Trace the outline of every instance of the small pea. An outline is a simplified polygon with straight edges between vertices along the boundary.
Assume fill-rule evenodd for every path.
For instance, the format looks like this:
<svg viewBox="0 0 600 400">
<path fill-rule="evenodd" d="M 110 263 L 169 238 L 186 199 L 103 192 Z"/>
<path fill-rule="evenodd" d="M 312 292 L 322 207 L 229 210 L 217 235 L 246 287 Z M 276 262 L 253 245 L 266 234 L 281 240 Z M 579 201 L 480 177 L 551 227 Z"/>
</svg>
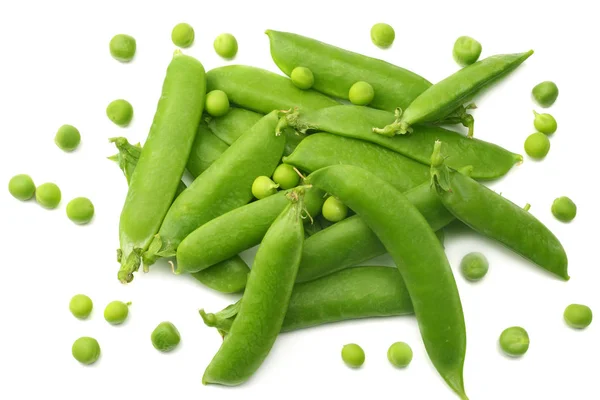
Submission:
<svg viewBox="0 0 600 400">
<path fill-rule="evenodd" d="M 349 91 L 349 98 L 350 102 L 356 105 L 366 106 L 373 100 L 374 96 L 374 90 L 372 86 L 368 83 L 363 81 L 358 81 L 352 85 Z"/>
<path fill-rule="evenodd" d="M 220 90 L 214 90 L 206 94 L 205 107 L 205 111 L 212 116 L 216 117 L 223 116 L 228 113 L 230 105 L 229 100 L 227 95 L 224 91 Z"/>
<path fill-rule="evenodd" d="M 276 193 L 279 186 L 268 177 L 266 176 L 258 176 L 254 181 L 252 185 L 252 193 L 256 199 L 262 199 L 272 195 Z"/>
<path fill-rule="evenodd" d="M 72 346 L 72 354 L 75 359 L 81 363 L 85 365 L 89 365 L 95 363 L 98 359 L 101 352 L 100 347 L 96 339 L 89 337 L 81 337 L 75 341 Z"/>
<path fill-rule="evenodd" d="M 388 350 L 387 355 L 388 359 L 394 366 L 403 368 L 407 366 L 411 363 L 413 356 L 413 352 L 410 346 L 403 342 L 396 342 L 391 345 Z"/>
<path fill-rule="evenodd" d="M 78 294 L 73 296 L 69 304 L 69 308 L 72 314 L 77 318 L 81 319 L 85 319 L 91 314 L 93 307 L 93 303 L 91 299 L 87 296 L 83 294 Z"/>
<path fill-rule="evenodd" d="M 541 106 L 545 108 L 551 106 L 556 100 L 559 94 L 559 90 L 557 86 L 554 82 L 550 81 L 545 81 L 536 85 L 532 90 L 532 95 L 536 102 Z"/>
<path fill-rule="evenodd" d="M 180 334 L 176 327 L 170 322 L 161 322 L 154 330 L 151 335 L 151 340 L 154 347 L 158 350 L 163 352 L 167 352 L 171 351 L 176 348 L 180 341 Z"/>
<path fill-rule="evenodd" d="M 348 344 L 343 346 L 341 354 L 343 360 L 349 367 L 356 368 L 362 366 L 365 360 L 365 354 L 363 350 L 359 345 L 355 344 Z"/>
<path fill-rule="evenodd" d="M 393 43 L 395 39 L 395 32 L 392 26 L 388 24 L 384 23 L 377 23 L 372 26 L 370 33 L 372 43 L 381 48 L 389 48 Z"/>
<path fill-rule="evenodd" d="M 566 322 L 570 327 L 578 329 L 583 329 L 587 327 L 591 324 L 593 317 L 592 311 L 589 307 L 585 305 L 576 304 L 572 304 L 565 308 L 564 314 L 564 318 Z"/>
<path fill-rule="evenodd" d="M 541 132 L 537 132 L 530 135 L 526 140 L 524 144 L 524 149 L 527 154 L 531 157 L 535 159 L 543 159 L 548 154 L 550 147 L 550 142 L 547 136 Z"/>
<path fill-rule="evenodd" d="M 107 106 L 106 110 L 106 114 L 109 119 L 118 126 L 125 127 L 129 125 L 133 117 L 133 108 L 131 104 L 126 100 L 122 99 L 118 99 L 113 101 Z"/>
<path fill-rule="evenodd" d="M 29 175 L 23 174 L 19 174 L 12 177 L 9 182 L 8 187 L 10 194 L 14 197 L 19 200 L 24 201 L 28 200 L 32 198 L 35 192 L 35 185 L 32 179 Z"/>
<path fill-rule="evenodd" d="M 195 34 L 194 30 L 192 26 L 186 23 L 178 23 L 173 29 L 171 35 L 172 42 L 178 47 L 185 48 L 190 47 L 193 43 L 195 38 Z"/>
<path fill-rule="evenodd" d="M 552 115 L 545 113 L 540 114 L 533 110 L 534 116 L 534 126 L 536 130 L 547 135 L 555 133 L 557 129 L 557 123 L 555 119 Z"/>
<path fill-rule="evenodd" d="M 238 44 L 236 38 L 232 34 L 228 33 L 225 33 L 218 35 L 213 44 L 214 49 L 218 55 L 226 59 L 231 59 L 235 57 L 237 53 L 238 49 Z"/>
<path fill-rule="evenodd" d="M 335 197 L 331 196 L 324 201 L 322 208 L 322 214 L 325 219 L 332 222 L 338 222 L 346 218 L 348 211 L 348 207 Z"/>
<path fill-rule="evenodd" d="M 526 353 L 529 347 L 530 341 L 527 331 L 521 327 L 510 327 L 503 331 L 500 337 L 499 341 L 501 349 L 508 355 L 513 357 L 517 357 L 521 356 Z"/>
<path fill-rule="evenodd" d="M 36 196 L 36 201 L 45 208 L 52 209 L 56 208 L 59 204 L 61 200 L 61 192 L 59 188 L 56 184 L 52 183 L 44 183 L 36 188 L 35 194 Z"/>
<path fill-rule="evenodd" d="M 298 174 L 291 165 L 287 164 L 280 164 L 275 170 L 272 177 L 274 182 L 279 185 L 282 189 L 290 189 L 297 186 L 301 177 Z"/>
<path fill-rule="evenodd" d="M 71 125 L 62 125 L 58 130 L 55 136 L 55 144 L 61 149 L 68 152 L 72 151 L 76 149 L 80 143 L 81 138 L 80 133 L 77 128 Z"/>
<path fill-rule="evenodd" d="M 460 36 L 455 42 L 453 49 L 453 56 L 456 62 L 463 67 L 475 63 L 479 58 L 482 51 L 482 47 L 481 43 L 474 39 L 468 36 Z"/>
<path fill-rule="evenodd" d="M 461 262 L 461 271 L 463 275 L 467 280 L 472 281 L 477 281 L 483 278 L 487 274 L 489 267 L 489 263 L 486 257 L 481 253 L 477 252 L 473 252 L 464 256 Z"/>
<path fill-rule="evenodd" d="M 553 215 L 559 220 L 563 222 L 568 222 L 572 221 L 575 217 L 577 213 L 577 206 L 569 197 L 563 196 L 554 200 L 551 209 Z"/>
<path fill-rule="evenodd" d="M 136 50 L 136 40 L 132 36 L 124 34 L 117 34 L 110 40 L 109 47 L 110 53 L 112 57 L 119 61 L 124 62 L 128 62 L 132 60 L 135 54 Z"/>
<path fill-rule="evenodd" d="M 75 198 L 68 203 L 66 208 L 66 212 L 69 219 L 77 224 L 85 224 L 89 222 L 93 218 L 94 214 L 94 207 L 92 203 L 88 198 L 83 197 Z"/>
<path fill-rule="evenodd" d="M 130 302 L 126 303 L 119 301 L 111 301 L 106 307 L 104 311 L 104 317 L 106 321 L 113 325 L 118 325 L 123 323 L 127 319 L 128 315 L 129 308 Z"/>
<path fill-rule="evenodd" d="M 297 87 L 304 90 L 309 89 L 313 86 L 314 82 L 314 76 L 311 70 L 305 67 L 297 67 L 292 70 L 292 72 L 290 77 L 293 84 Z"/>
</svg>

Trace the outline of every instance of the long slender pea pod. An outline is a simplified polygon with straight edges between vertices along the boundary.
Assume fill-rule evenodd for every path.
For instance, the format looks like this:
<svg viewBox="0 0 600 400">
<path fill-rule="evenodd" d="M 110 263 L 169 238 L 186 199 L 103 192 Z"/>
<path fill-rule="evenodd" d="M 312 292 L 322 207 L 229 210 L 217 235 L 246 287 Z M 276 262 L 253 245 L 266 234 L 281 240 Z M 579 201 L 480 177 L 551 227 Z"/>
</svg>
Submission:
<svg viewBox="0 0 600 400">
<path fill-rule="evenodd" d="M 176 52 L 167 70 L 161 95 L 149 134 L 141 152 L 137 166 L 132 174 L 128 192 L 121 214 L 119 227 L 120 247 L 118 253 L 122 264 L 118 276 L 120 281 L 126 283 L 132 280 L 131 271 L 139 268 L 142 253 L 147 249 L 161 225 L 177 192 L 202 114 L 206 90 L 205 70 L 199 61 L 191 57 Z"/>
<path fill-rule="evenodd" d="M 257 122 L 265 115 L 241 108 L 232 107 L 226 115 L 219 117 L 207 117 L 206 120 L 208 126 L 214 135 L 215 135 L 229 146 L 233 144 L 243 133 L 257 123 Z"/>
<path fill-rule="evenodd" d="M 449 168 L 442 162 L 441 149 L 442 144 L 438 142 L 432 159 L 438 159 L 437 165 L 432 165 L 432 174 L 437 194 L 446 208 L 457 218 L 476 231 L 488 237 L 498 241 L 518 254 L 564 280 L 569 280 L 568 269 L 568 260 L 564 248 L 554 234 L 529 212 L 475 181 Z"/>
<path fill-rule="evenodd" d="M 447 164 L 454 169 L 460 169 L 466 166 L 472 166 L 472 178 L 480 180 L 490 180 L 503 176 L 517 163 L 522 161 L 522 156 L 508 151 L 494 144 L 475 139 L 469 139 L 458 133 L 435 126 L 425 125 L 419 125 L 415 126 L 412 134 L 389 137 L 373 133 L 373 127 L 386 125 L 393 122 L 395 117 L 392 113 L 366 107 L 343 105 L 312 111 L 297 110 L 283 114 L 279 127 L 290 126 L 302 133 L 322 131 L 346 137 L 368 141 L 389 149 L 426 165 L 430 165 L 430 160 L 435 141 L 440 140 L 446 143 Z"/>
<path fill-rule="evenodd" d="M 314 83 L 313 88 L 328 95 L 348 100 L 349 91 L 351 86 L 358 81 L 366 81 L 374 88 L 375 96 L 369 106 L 376 108 L 391 111 L 398 107 L 405 108 L 418 96 L 430 87 L 431 83 L 417 74 L 384 61 L 345 50 L 310 38 L 295 34 L 271 30 L 265 31 L 270 40 L 271 55 L 275 63 L 286 75 L 290 76 L 294 68 L 301 66 L 309 68 L 314 73 Z"/>
<path fill-rule="evenodd" d="M 239 385 L 249 379 L 268 355 L 280 331 L 286 314 L 301 256 L 304 236 L 302 218 L 303 208 L 302 189 L 289 193 L 290 203 L 271 225 L 263 239 L 257 252 L 237 316 L 217 353 L 205 371 L 202 381 L 206 384 Z"/>
<path fill-rule="evenodd" d="M 407 289 L 411 297 L 425 347 L 433 364 L 450 387 L 463 399 L 467 398 L 464 388 L 463 370 L 466 347 L 466 336 L 464 319 L 461 302 L 451 268 L 440 243 L 435 234 L 418 210 L 402 193 L 386 182 L 364 169 L 347 165 L 335 165 L 318 170 L 307 177 L 306 183 L 332 194 L 357 213 L 377 235 L 394 260 L 406 284 Z"/>
</svg>

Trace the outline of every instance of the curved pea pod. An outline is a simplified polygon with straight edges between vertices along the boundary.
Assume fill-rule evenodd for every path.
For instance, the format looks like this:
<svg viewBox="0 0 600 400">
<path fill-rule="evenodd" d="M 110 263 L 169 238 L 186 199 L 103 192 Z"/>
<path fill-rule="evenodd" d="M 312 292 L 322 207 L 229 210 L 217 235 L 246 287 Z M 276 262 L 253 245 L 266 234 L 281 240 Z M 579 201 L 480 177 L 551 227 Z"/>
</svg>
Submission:
<svg viewBox="0 0 600 400">
<path fill-rule="evenodd" d="M 464 319 L 461 302 L 452 271 L 441 244 L 423 216 L 400 191 L 368 171 L 357 167 L 346 165 L 335 165 L 318 170 L 307 177 L 306 183 L 311 184 L 335 196 L 359 215 L 375 233 L 393 258 L 406 284 L 407 289 L 411 297 L 424 344 L 432 363 L 450 387 L 463 399 L 467 398 L 464 388 L 463 370 L 466 347 L 466 336 Z"/>
<path fill-rule="evenodd" d="M 419 125 L 415 126 L 412 134 L 389 137 L 373 133 L 373 127 L 386 125 L 394 121 L 394 115 L 388 112 L 359 106 L 344 105 L 313 111 L 297 111 L 284 113 L 279 127 L 290 126 L 302 133 L 322 131 L 342 136 L 371 142 L 396 152 L 426 165 L 430 165 L 430 160 L 435 141 L 441 139 L 446 145 L 447 164 L 456 170 L 468 166 L 472 167 L 472 178 L 480 180 L 489 180 L 503 176 L 517 163 L 522 161 L 523 157 L 508 151 L 497 145 L 476 139 L 470 139 L 456 132 L 429 125 Z"/>
<path fill-rule="evenodd" d="M 119 280 L 124 283 L 131 281 L 132 277 L 130 271 L 139 268 L 142 253 L 147 249 L 161 225 L 177 192 L 202 114 L 206 90 L 204 68 L 198 60 L 176 52 L 167 70 L 161 95 L 149 134 L 140 155 L 137 165 L 132 174 L 126 199 L 121 213 L 119 226 L 120 248 L 118 252 L 122 264 L 118 275 Z"/>
<path fill-rule="evenodd" d="M 348 100 L 349 91 L 351 86 L 358 81 L 368 82 L 374 89 L 375 95 L 369 106 L 376 108 L 391 111 L 398 107 L 405 108 L 418 96 L 430 87 L 431 83 L 419 75 L 381 60 L 369 57 L 342 49 L 310 38 L 295 34 L 271 30 L 266 30 L 270 43 L 271 56 L 280 70 L 289 76 L 294 68 L 300 66 L 309 68 L 314 74 L 314 89 L 331 96 Z"/>
<path fill-rule="evenodd" d="M 191 274 L 194 278 L 206 286 L 222 293 L 236 293 L 244 290 L 250 270 L 248 266 L 238 255 L 220 262 L 210 267 L 198 272 Z"/>
<path fill-rule="evenodd" d="M 258 122 L 264 115 L 246 109 L 232 107 L 228 113 L 220 117 L 207 117 L 206 120 L 208 127 L 212 133 L 224 142 L 229 146 L 233 144 L 242 134 Z"/>
</svg>

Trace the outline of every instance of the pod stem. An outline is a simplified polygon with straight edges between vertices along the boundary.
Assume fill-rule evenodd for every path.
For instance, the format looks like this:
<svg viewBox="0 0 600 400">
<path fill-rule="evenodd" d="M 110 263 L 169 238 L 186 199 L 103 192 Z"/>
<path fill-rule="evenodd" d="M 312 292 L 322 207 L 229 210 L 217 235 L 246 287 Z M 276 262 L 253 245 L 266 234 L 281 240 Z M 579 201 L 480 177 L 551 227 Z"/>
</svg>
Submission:
<svg viewBox="0 0 600 400">
<path fill-rule="evenodd" d="M 125 284 L 129 283 L 133 280 L 133 276 L 134 272 L 138 271 L 141 264 L 142 249 L 136 248 L 128 255 L 126 260 L 122 264 L 118 273 L 118 278 L 120 282 Z"/>
<path fill-rule="evenodd" d="M 230 331 L 233 322 L 239 311 L 241 300 L 237 302 L 228 306 L 224 309 L 216 313 L 206 313 L 203 309 L 199 310 L 200 315 L 207 326 L 216 328 L 220 332 L 221 336 L 223 336 Z"/>
<path fill-rule="evenodd" d="M 393 137 L 397 134 L 404 134 L 412 132 L 412 128 L 405 122 L 401 120 L 402 114 L 402 108 L 396 108 L 394 113 L 395 115 L 395 120 L 390 124 L 382 128 L 373 127 L 372 130 L 374 133 L 389 137 Z"/>
<path fill-rule="evenodd" d="M 431 178 L 431 185 L 435 186 L 436 190 L 439 190 L 447 192 L 451 192 L 450 181 L 450 170 L 444 162 L 445 158 L 442 152 L 442 142 L 438 140 L 434 144 L 434 149 L 431 158 L 431 168 L 430 172 Z"/>
<path fill-rule="evenodd" d="M 281 110 L 279 113 L 280 119 L 277 125 L 276 132 L 277 135 L 280 135 L 285 128 L 289 127 L 294 129 L 298 133 L 302 134 L 306 134 L 310 130 L 315 130 L 318 128 L 306 121 L 302 116 L 297 106 L 292 109 L 286 110 Z"/>
</svg>

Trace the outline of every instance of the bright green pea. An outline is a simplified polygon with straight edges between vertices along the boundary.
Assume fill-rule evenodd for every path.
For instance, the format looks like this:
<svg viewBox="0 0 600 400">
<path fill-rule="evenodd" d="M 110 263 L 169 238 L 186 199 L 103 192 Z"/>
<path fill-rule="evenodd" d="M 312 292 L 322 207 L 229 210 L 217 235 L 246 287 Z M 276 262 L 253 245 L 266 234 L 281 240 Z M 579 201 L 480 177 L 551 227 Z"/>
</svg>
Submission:
<svg viewBox="0 0 600 400">
<path fill-rule="evenodd" d="M 314 76 L 311 70 L 305 67 L 297 67 L 292 70 L 292 72 L 290 77 L 293 84 L 297 87 L 304 90 L 309 89 L 313 86 L 314 82 Z"/>
<path fill-rule="evenodd" d="M 324 202 L 322 208 L 322 214 L 325 219 L 332 222 L 338 222 L 346 218 L 348 211 L 348 207 L 339 200 L 333 196 L 329 196 Z"/>
<path fill-rule="evenodd" d="M 81 337 L 75 341 L 72 346 L 72 354 L 75 359 L 81 363 L 85 365 L 89 365 L 95 363 L 98 359 L 101 353 L 99 345 L 95 338 L 87 337 Z"/>
<path fill-rule="evenodd" d="M 62 125 L 58 130 L 55 136 L 55 144 L 61 149 L 65 151 L 71 151 L 75 150 L 78 146 L 80 142 L 81 138 L 80 133 L 77 128 L 71 125 Z"/>
<path fill-rule="evenodd" d="M 556 100 L 559 94 L 559 90 L 557 86 L 554 82 L 548 81 L 544 81 L 535 86 L 532 90 L 533 97 L 537 103 L 541 106 L 545 108 L 551 106 Z"/>
<path fill-rule="evenodd" d="M 112 57 L 119 61 L 124 62 L 128 62 L 132 60 L 135 54 L 136 50 L 136 40 L 131 36 L 124 34 L 116 34 L 111 40 L 109 44 L 110 54 L 111 52 Z"/>
<path fill-rule="evenodd" d="M 276 193 L 279 186 L 268 177 L 266 176 L 258 176 L 254 181 L 252 185 L 252 193 L 256 199 L 262 199 L 272 195 Z"/>
<path fill-rule="evenodd" d="M 106 110 L 106 114 L 109 119 L 114 123 L 119 126 L 123 127 L 128 126 L 131 121 L 133 117 L 133 108 L 131 104 L 127 101 L 123 99 L 118 99 L 113 101 L 107 106 Z"/>
<path fill-rule="evenodd" d="M 529 347 L 530 341 L 528 334 L 524 328 L 520 327 L 510 327 L 503 331 L 500 337 L 499 341 L 501 349 L 508 355 L 513 357 L 517 357 L 521 356 L 526 353 Z"/>
<path fill-rule="evenodd" d="M 554 200 L 551 209 L 553 215 L 559 220 L 563 222 L 568 222 L 572 221 L 575 217 L 577 212 L 577 206 L 569 197 L 563 196 Z"/>
<path fill-rule="evenodd" d="M 19 174 L 12 177 L 9 182 L 8 187 L 10 194 L 14 197 L 19 200 L 24 201 L 28 200 L 32 198 L 35 192 L 35 185 L 32 179 L 29 175 L 23 174 Z"/>
<path fill-rule="evenodd" d="M 52 183 L 44 183 L 36 188 L 35 194 L 36 196 L 36 201 L 45 208 L 52 209 L 56 208 L 59 204 L 61 200 L 61 192 L 59 188 L 56 184 Z"/>
<path fill-rule="evenodd" d="M 93 303 L 91 299 L 87 296 L 83 294 L 78 294 L 73 296 L 69 304 L 69 308 L 72 314 L 77 318 L 81 319 L 85 319 L 89 316 L 91 312 L 93 307 Z"/>
<path fill-rule="evenodd" d="M 524 144 L 524 149 L 527 154 L 531 157 L 535 159 L 541 159 L 545 157 L 548 153 L 550 148 L 550 142 L 547 136 L 541 132 L 537 132 L 530 135 L 526 140 Z"/>
<path fill-rule="evenodd" d="M 282 189 L 290 189 L 297 186 L 301 177 L 298 174 L 291 165 L 287 164 L 280 164 L 275 170 L 272 177 L 274 182 L 279 185 Z"/>
<path fill-rule="evenodd" d="M 481 44 L 476 40 L 470 37 L 466 36 L 460 36 L 456 41 L 453 48 L 453 56 L 456 62 L 463 67 L 474 63 L 478 60 L 482 50 Z"/>
<path fill-rule="evenodd" d="M 392 26 L 388 24 L 384 23 L 377 23 L 372 26 L 370 33 L 371 39 L 373 43 L 377 46 L 381 48 L 386 48 L 390 47 L 393 43 L 395 39 L 395 32 Z"/>
<path fill-rule="evenodd" d="M 205 107 L 205 111 L 212 116 L 216 117 L 223 116 L 228 113 L 230 104 L 227 94 L 221 90 L 214 90 L 206 94 Z"/>
<path fill-rule="evenodd" d="M 184 48 L 190 47 L 193 44 L 195 36 L 194 30 L 192 26 L 186 23 L 178 23 L 173 29 L 171 35 L 172 41 L 176 46 Z"/>
<path fill-rule="evenodd" d="M 230 59 L 234 58 L 237 53 L 238 49 L 238 44 L 236 38 L 232 34 L 226 33 L 218 35 L 213 44 L 214 49 L 218 55 L 226 59 Z"/>
<path fill-rule="evenodd" d="M 564 314 L 564 318 L 566 322 L 570 327 L 578 329 L 583 329 L 587 327 L 591 324 L 593 317 L 592 311 L 589 307 L 585 305 L 576 304 L 572 304 L 565 308 Z"/>
<path fill-rule="evenodd" d="M 389 347 L 387 354 L 388 359 L 394 366 L 403 368 L 409 365 L 412 360 L 413 356 L 413 352 L 410 346 L 403 342 L 396 342 Z"/>
<path fill-rule="evenodd" d="M 129 308 L 130 302 L 126 303 L 119 301 L 113 301 L 107 305 L 104 311 L 104 317 L 106 321 L 113 325 L 118 325 L 123 323 L 127 319 L 128 315 Z"/>
<path fill-rule="evenodd" d="M 363 81 L 359 81 L 352 85 L 349 91 L 349 98 L 350 102 L 356 105 L 366 106 L 373 100 L 374 96 L 374 90 L 372 86 L 368 83 Z"/>
<path fill-rule="evenodd" d="M 83 197 L 75 198 L 68 203 L 66 208 L 66 212 L 69 219 L 77 224 L 85 224 L 89 222 L 93 217 L 94 213 L 94 207 L 92 203 L 88 198 Z"/>
<path fill-rule="evenodd" d="M 167 352 L 171 351 L 176 348 L 180 341 L 180 334 L 176 327 L 170 322 L 161 322 L 154 330 L 151 335 L 151 340 L 154 347 L 158 350 L 163 352 Z"/>
<path fill-rule="evenodd" d="M 348 344 L 343 346 L 341 354 L 343 360 L 349 367 L 356 368 L 362 366 L 365 360 L 365 354 L 363 350 L 359 345 L 355 344 Z"/>
<path fill-rule="evenodd" d="M 557 129 L 557 123 L 555 119 L 552 115 L 546 113 L 540 114 L 533 110 L 534 116 L 534 126 L 536 130 L 547 135 L 555 133 Z"/>
<path fill-rule="evenodd" d="M 467 280 L 472 281 L 477 281 L 481 279 L 486 275 L 488 271 L 489 265 L 487 258 L 481 253 L 477 252 L 473 252 L 464 256 L 461 262 L 461 270 L 463 275 Z"/>
</svg>

